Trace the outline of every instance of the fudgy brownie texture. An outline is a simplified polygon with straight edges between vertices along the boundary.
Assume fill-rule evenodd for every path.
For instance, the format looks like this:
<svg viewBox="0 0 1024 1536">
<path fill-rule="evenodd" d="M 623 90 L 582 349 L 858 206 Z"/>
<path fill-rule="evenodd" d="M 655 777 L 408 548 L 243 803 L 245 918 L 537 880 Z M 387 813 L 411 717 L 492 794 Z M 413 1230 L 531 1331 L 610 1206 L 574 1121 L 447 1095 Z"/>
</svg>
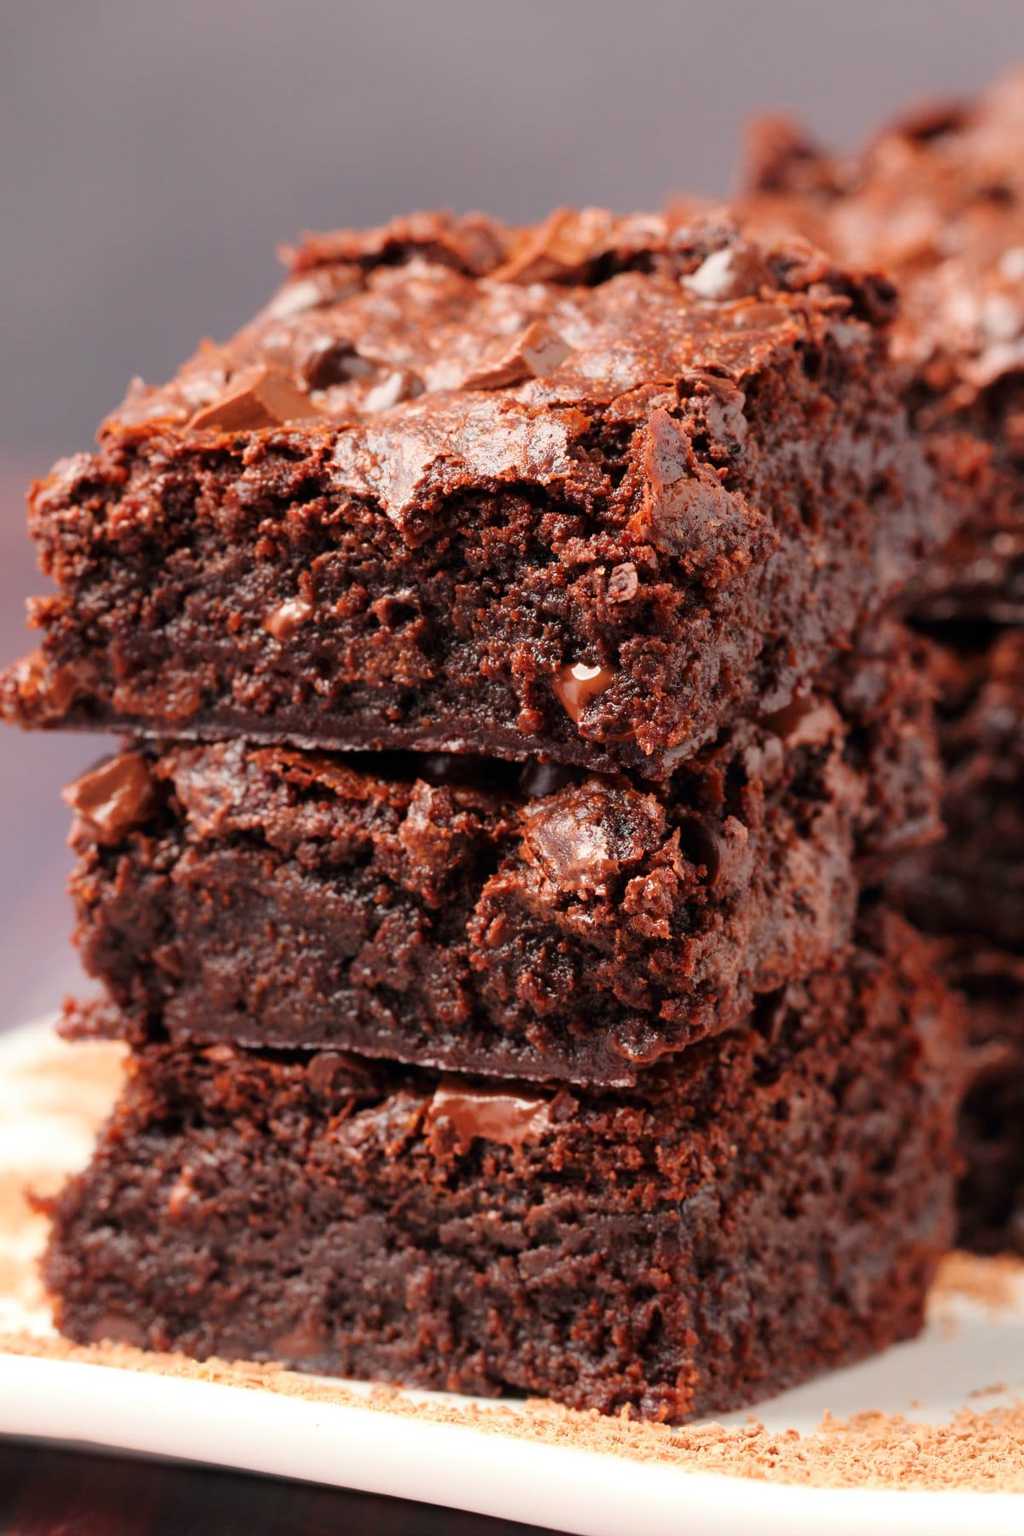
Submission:
<svg viewBox="0 0 1024 1536">
<path fill-rule="evenodd" d="M 975 940 L 950 941 L 945 951 L 945 973 L 967 1001 L 966 1088 L 960 1115 L 959 1141 L 963 1170 L 958 1190 L 958 1243 L 983 1253 L 1011 1249 L 1024 1255 L 1024 957 L 992 949 Z"/>
<path fill-rule="evenodd" d="M 975 935 L 996 946 L 1024 952 L 1024 629 L 1001 630 L 990 626 L 946 626 L 937 632 L 944 642 L 932 651 L 938 706 L 939 735 L 945 770 L 942 816 L 946 838 L 899 861 L 891 887 L 914 922 L 931 933 Z"/>
<path fill-rule="evenodd" d="M 80 857 L 71 882 L 78 918 L 77 939 L 86 969 L 105 983 L 134 1037 L 343 1049 L 454 1070 L 609 1084 L 629 1083 L 642 1065 L 740 1022 L 756 995 L 822 967 L 849 944 L 859 885 L 906 846 L 938 833 L 938 776 L 928 680 L 911 639 L 893 625 L 812 693 L 766 721 L 738 725 L 681 767 L 661 790 L 544 764 L 524 769 L 500 760 L 371 754 L 368 760 L 232 742 L 128 752 L 85 775 L 67 793 L 77 812 L 73 841 Z"/>
<path fill-rule="evenodd" d="M 135 390 L 102 428 L 98 451 L 65 460 L 31 493 L 31 529 L 58 594 L 33 603 L 43 651 L 6 675 L 0 708 L 25 725 L 127 726 L 143 734 L 211 739 L 236 734 L 307 747 L 435 750 L 554 761 L 661 778 L 741 713 L 778 710 L 867 624 L 960 516 L 896 398 L 885 359 L 892 290 L 881 278 L 851 278 L 801 242 L 768 247 L 740 236 L 724 217 L 677 224 L 669 217 L 559 211 L 537 228 L 513 231 L 481 217 L 418 216 L 373 232 L 314 237 L 292 256 L 292 274 L 261 316 L 224 347 L 206 344 L 167 387 Z"/>
<path fill-rule="evenodd" d="M 873 138 L 861 154 L 835 160 L 815 146 L 801 129 L 783 119 L 767 119 L 754 128 L 746 178 L 750 195 L 746 220 L 770 239 L 799 231 L 841 261 L 883 270 L 897 283 L 901 299 L 893 337 L 894 359 L 907 375 L 907 396 L 920 425 L 963 429 L 992 453 L 996 474 L 982 477 L 975 513 L 949 547 L 945 558 L 933 563 L 917 598 L 918 611 L 927 617 L 976 616 L 1012 622 L 1024 618 L 1024 91 L 1024 72 L 1016 72 L 970 102 L 937 103 L 905 115 Z M 977 468 L 965 443 L 949 470 L 968 482 Z"/>
<path fill-rule="evenodd" d="M 646 1075 L 640 1092 L 598 1095 L 504 1084 L 498 1088 L 333 1054 L 261 1054 L 222 1044 L 204 1049 L 151 1045 L 134 1056 L 130 1080 L 90 1167 L 57 1197 L 46 1271 L 62 1331 L 80 1341 L 109 1338 L 196 1355 L 277 1359 L 304 1369 L 484 1394 L 537 1393 L 570 1404 L 675 1421 L 737 1407 L 916 1332 L 933 1266 L 951 1237 L 953 1142 L 959 1054 L 956 1027 L 927 951 L 899 920 L 882 917 L 863 938 L 855 962 L 762 1000 L 742 1031 L 696 1047 Z"/>
</svg>

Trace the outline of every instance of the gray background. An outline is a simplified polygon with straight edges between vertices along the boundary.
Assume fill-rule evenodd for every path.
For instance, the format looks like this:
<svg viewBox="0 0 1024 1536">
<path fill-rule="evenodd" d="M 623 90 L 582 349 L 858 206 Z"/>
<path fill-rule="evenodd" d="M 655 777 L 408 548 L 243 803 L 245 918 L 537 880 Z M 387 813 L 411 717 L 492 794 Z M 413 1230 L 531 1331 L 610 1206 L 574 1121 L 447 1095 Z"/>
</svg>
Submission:
<svg viewBox="0 0 1024 1536">
<path fill-rule="evenodd" d="M 566 201 L 652 207 L 679 190 L 719 193 L 729 188 L 743 116 L 761 107 L 792 107 L 828 140 L 850 145 L 910 97 L 971 89 L 1024 55 L 1022 0 L 762 0 L 619 0 L 434 0 L 345 3 L 339 0 L 0 0 L 0 156 L 3 367 L 0 374 L 0 645 L 4 661 L 24 649 L 19 598 L 40 586 L 21 534 L 20 487 L 56 455 L 87 445 L 97 419 L 118 399 L 131 374 L 162 378 L 203 334 L 226 335 L 258 304 L 275 276 L 274 246 L 304 228 L 377 221 L 411 206 L 485 207 L 519 220 Z M 75 979 L 62 886 L 66 816 L 57 799 L 59 784 L 97 752 L 97 742 L 5 734 L 0 741 L 0 1026 L 51 1005 Z"/>
</svg>

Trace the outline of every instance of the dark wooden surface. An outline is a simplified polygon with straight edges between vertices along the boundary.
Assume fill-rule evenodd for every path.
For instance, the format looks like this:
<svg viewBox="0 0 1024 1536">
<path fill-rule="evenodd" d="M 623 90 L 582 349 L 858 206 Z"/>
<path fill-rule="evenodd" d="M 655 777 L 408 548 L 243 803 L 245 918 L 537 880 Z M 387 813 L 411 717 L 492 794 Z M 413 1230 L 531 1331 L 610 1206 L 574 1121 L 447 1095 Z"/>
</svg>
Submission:
<svg viewBox="0 0 1024 1536">
<path fill-rule="evenodd" d="M 141 1459 L 112 1457 L 94 1452 L 0 1438 L 0 1536 L 544 1536 L 540 1529 L 411 1502 L 204 1467 Z"/>
</svg>

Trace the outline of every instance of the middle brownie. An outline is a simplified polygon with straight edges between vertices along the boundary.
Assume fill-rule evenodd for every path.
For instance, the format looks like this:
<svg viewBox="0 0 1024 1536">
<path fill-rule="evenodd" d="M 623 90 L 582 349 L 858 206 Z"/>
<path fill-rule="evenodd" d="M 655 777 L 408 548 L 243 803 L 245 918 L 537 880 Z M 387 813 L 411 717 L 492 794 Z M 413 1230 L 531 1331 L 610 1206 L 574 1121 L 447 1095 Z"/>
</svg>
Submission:
<svg viewBox="0 0 1024 1536">
<path fill-rule="evenodd" d="M 327 756 L 233 742 L 138 749 L 101 764 L 67 792 L 75 809 L 77 938 L 87 970 L 104 982 L 135 1036 L 284 1047 L 336 1048 L 446 1069 L 622 1086 L 645 1064 L 736 1023 L 759 994 L 829 963 L 848 941 L 863 865 L 935 834 L 937 777 L 926 682 L 907 635 L 893 626 L 780 716 L 738 724 L 657 790 L 564 769 L 413 755 Z"/>
</svg>

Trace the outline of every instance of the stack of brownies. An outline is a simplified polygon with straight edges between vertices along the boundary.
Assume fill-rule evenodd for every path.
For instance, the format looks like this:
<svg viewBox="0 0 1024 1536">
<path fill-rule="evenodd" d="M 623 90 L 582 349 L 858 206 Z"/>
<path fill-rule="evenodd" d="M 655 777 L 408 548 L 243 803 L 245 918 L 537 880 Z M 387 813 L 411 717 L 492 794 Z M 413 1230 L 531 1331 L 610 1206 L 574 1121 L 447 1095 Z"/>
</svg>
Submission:
<svg viewBox="0 0 1024 1536">
<path fill-rule="evenodd" d="M 912 624 L 935 643 L 932 658 L 947 779 L 943 810 L 947 839 L 903 863 L 892 888 L 916 923 L 944 937 L 948 974 L 967 996 L 971 1046 L 961 1138 L 967 1168 L 960 1192 L 960 1238 L 972 1248 L 1024 1247 L 1024 73 L 1015 73 L 973 102 L 933 105 L 909 114 L 878 135 L 863 154 L 841 162 L 829 158 L 789 123 L 769 120 L 755 132 L 749 176 L 755 227 L 802 231 L 844 261 L 883 267 L 899 282 L 902 306 L 893 344 L 913 418 L 922 430 L 965 434 L 950 470 L 965 481 L 976 478 L 975 513 L 920 583 L 908 606 Z"/>
<path fill-rule="evenodd" d="M 936 835 L 940 784 L 922 645 L 889 616 L 958 511 L 939 471 L 945 445 L 912 431 L 886 357 L 894 294 L 884 279 L 853 277 L 802 243 L 758 244 L 721 215 L 687 221 L 586 210 L 513 231 L 481 217 L 414 216 L 377 231 L 309 239 L 269 306 L 226 347 L 206 343 L 166 388 L 136 387 L 101 430 L 97 451 L 62 462 L 31 494 L 31 527 L 58 592 L 33 606 L 44 646 L 3 681 L 3 712 L 22 725 L 120 730 L 126 748 L 72 786 L 79 946 L 109 1002 L 69 1012 L 69 1028 L 129 1039 L 130 1076 L 90 1167 L 56 1200 L 47 1274 L 65 1333 L 486 1394 L 509 1391 L 674 1420 L 736 1406 L 915 1332 L 936 1260 L 950 1240 L 958 1061 L 955 1019 L 925 945 L 876 896 L 895 860 Z"/>
</svg>

